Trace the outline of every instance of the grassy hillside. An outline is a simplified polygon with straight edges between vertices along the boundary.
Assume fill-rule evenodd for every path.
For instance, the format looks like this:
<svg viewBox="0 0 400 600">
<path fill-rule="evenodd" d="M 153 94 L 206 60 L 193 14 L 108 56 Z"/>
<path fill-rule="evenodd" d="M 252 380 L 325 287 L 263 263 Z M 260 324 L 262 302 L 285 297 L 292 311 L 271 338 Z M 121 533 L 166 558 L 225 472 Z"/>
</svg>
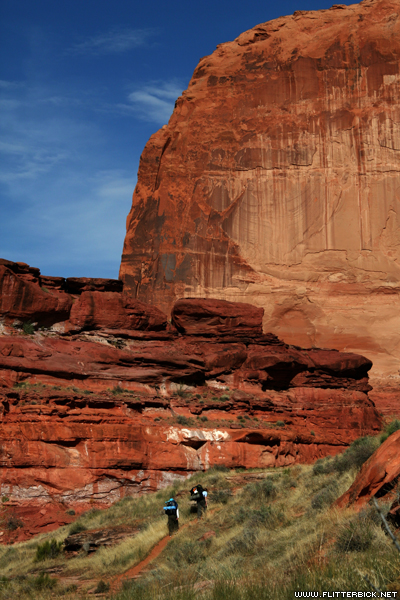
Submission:
<svg viewBox="0 0 400 600">
<path fill-rule="evenodd" d="M 400 573 L 400 557 L 382 529 L 375 509 L 368 508 L 358 514 L 351 510 L 338 510 L 331 505 L 352 483 L 358 467 L 377 444 L 378 440 L 368 439 L 355 444 L 341 457 L 319 461 L 314 465 L 271 470 L 235 471 L 213 469 L 160 492 L 135 499 L 126 498 L 105 511 L 93 510 L 81 516 L 74 524 L 28 542 L 0 548 L 0 600 L 22 598 L 46 599 L 62 597 L 66 599 L 92 597 L 95 589 L 104 597 L 119 600 L 177 599 L 186 600 L 198 597 L 208 600 L 293 599 L 295 591 L 371 591 L 365 577 L 379 589 L 397 590 Z M 89 555 L 85 548 L 67 560 L 60 544 L 71 531 L 118 530 L 131 531 L 129 537 L 110 547 L 103 547 Z M 138 577 L 131 578 L 128 571 L 143 560 L 154 546 L 167 535 L 167 520 L 162 511 L 163 502 L 173 494 L 178 500 L 181 514 L 179 531 Z M 206 516 L 199 521 L 190 511 L 188 490 L 194 483 L 200 483 L 209 490 L 209 506 Z"/>
</svg>

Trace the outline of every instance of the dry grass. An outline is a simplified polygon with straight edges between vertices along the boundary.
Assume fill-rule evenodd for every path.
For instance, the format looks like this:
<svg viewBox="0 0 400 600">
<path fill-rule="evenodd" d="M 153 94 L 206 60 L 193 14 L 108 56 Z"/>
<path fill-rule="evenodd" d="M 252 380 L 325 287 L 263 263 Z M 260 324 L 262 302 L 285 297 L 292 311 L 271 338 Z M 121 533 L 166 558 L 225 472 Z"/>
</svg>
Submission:
<svg viewBox="0 0 400 600">
<path fill-rule="evenodd" d="M 217 470 L 197 474 L 192 480 L 177 484 L 163 491 L 138 498 L 126 498 L 104 511 L 90 511 L 76 521 L 89 530 L 125 525 L 140 528 L 137 534 L 110 548 L 102 548 L 92 555 L 81 554 L 67 561 L 62 556 L 37 564 L 34 560 L 38 544 L 51 539 L 62 540 L 69 534 L 67 527 L 11 547 L 0 547 L 0 573 L 11 581 L 0 581 L 0 600 L 33 598 L 43 600 L 62 596 L 66 600 L 85 597 L 85 592 L 69 590 L 60 584 L 52 590 L 34 587 L 40 571 L 60 568 L 64 577 L 82 578 L 96 582 L 109 580 L 140 562 L 167 532 L 166 520 L 162 510 L 164 500 L 172 495 L 178 498 L 181 516 L 180 523 L 189 525 L 180 530 L 139 581 L 125 582 L 124 589 L 114 596 L 110 593 L 105 596 L 117 600 L 191 600 L 196 597 L 205 600 L 292 600 L 295 591 L 369 590 L 364 574 L 380 589 L 393 589 L 400 577 L 400 559 L 391 542 L 383 532 L 373 510 L 364 511 L 360 516 L 351 509 L 339 510 L 332 507 L 332 502 L 350 486 L 356 474 L 355 469 L 342 472 L 320 472 L 311 466 L 295 466 L 284 469 L 251 471 L 264 474 L 264 478 L 243 486 L 242 473 Z M 188 491 L 194 483 L 200 483 L 209 490 L 210 506 L 204 518 L 199 521 L 191 514 Z M 367 534 L 357 537 L 360 531 Z"/>
</svg>

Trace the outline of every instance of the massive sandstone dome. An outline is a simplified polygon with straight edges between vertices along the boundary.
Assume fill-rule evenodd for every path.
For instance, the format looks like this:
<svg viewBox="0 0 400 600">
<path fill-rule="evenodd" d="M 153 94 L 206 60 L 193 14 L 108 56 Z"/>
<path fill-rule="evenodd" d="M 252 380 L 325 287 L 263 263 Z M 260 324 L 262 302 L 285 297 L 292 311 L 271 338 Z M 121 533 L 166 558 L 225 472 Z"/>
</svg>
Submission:
<svg viewBox="0 0 400 600">
<path fill-rule="evenodd" d="M 178 100 L 170 122 L 151 137 L 141 157 L 138 179 L 128 220 L 120 274 L 125 291 L 168 312 L 178 297 L 209 297 L 253 303 L 265 309 L 264 330 L 274 332 L 287 343 L 363 352 L 374 361 L 374 377 L 398 377 L 400 311 L 399 307 L 400 251 L 400 2 L 396 0 L 366 0 L 355 6 L 334 5 L 330 10 L 299 12 L 260 25 L 240 35 L 235 41 L 219 45 L 213 54 L 200 60 L 187 89 Z"/>
</svg>

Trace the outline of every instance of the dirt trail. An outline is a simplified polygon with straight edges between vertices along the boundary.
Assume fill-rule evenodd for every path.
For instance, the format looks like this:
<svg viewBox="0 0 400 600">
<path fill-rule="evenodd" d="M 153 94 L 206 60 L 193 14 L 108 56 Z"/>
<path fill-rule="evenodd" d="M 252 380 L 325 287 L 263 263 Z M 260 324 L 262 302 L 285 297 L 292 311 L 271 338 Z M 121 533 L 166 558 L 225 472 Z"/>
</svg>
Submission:
<svg viewBox="0 0 400 600">
<path fill-rule="evenodd" d="M 163 550 L 167 545 L 171 538 L 169 535 L 168 535 L 163 538 L 153 547 L 148 555 L 140 562 L 123 573 L 117 576 L 113 581 L 111 586 L 115 592 L 124 579 L 131 579 L 138 576 L 154 559 L 160 555 Z M 187 523 L 180 527 L 179 531 L 180 531 L 187 527 L 191 523 Z"/>
<path fill-rule="evenodd" d="M 154 559 L 158 557 L 167 545 L 171 538 L 168 534 L 163 538 L 153 547 L 148 555 L 140 562 L 115 578 L 111 583 L 111 589 L 115 592 L 124 579 L 131 579 L 138 576 Z M 189 526 L 197 523 L 197 519 L 194 519 L 186 523 L 179 528 L 177 535 L 184 529 Z M 207 514 L 211 514 L 218 510 L 217 506 L 215 509 L 207 510 Z"/>
<path fill-rule="evenodd" d="M 140 562 L 123 573 L 120 574 L 111 581 L 111 589 L 115 592 L 121 584 L 124 579 L 131 579 L 139 576 L 142 572 L 154 559 L 158 557 L 167 545 L 171 538 L 168 535 L 163 538 L 153 547 L 148 555 Z M 250 482 L 261 480 L 265 478 L 270 472 L 275 472 L 278 470 L 276 469 L 270 471 L 259 473 L 246 473 L 236 474 L 227 478 L 228 480 L 236 483 L 236 487 L 232 490 L 234 494 L 244 485 Z M 185 528 L 197 522 L 195 518 L 181 526 L 177 535 Z M 207 509 L 207 514 L 212 514 L 219 508 Z"/>
</svg>

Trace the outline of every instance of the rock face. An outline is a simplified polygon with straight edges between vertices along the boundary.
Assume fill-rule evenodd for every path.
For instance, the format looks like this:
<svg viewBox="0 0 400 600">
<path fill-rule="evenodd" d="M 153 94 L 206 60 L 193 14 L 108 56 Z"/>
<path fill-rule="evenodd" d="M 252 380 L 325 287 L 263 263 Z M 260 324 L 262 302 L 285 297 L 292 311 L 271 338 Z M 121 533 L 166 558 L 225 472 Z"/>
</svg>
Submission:
<svg viewBox="0 0 400 600">
<path fill-rule="evenodd" d="M 167 316 L 156 308 L 145 304 L 124 293 L 121 280 L 80 278 L 64 278 L 44 276 L 40 275 L 40 270 L 23 263 L 14 263 L 0 258 L 0 321 L 8 325 L 21 326 L 25 323 L 35 324 L 40 327 L 50 327 L 57 324 L 59 332 L 74 332 L 103 329 L 127 335 L 133 331 L 161 331 L 167 328 Z"/>
<path fill-rule="evenodd" d="M 263 309 L 244 303 L 232 303 L 224 301 L 210 300 L 187 299 L 176 302 L 171 313 L 171 319 L 174 326 L 182 333 L 193 335 L 213 336 L 218 335 L 232 335 L 233 331 L 235 336 L 245 336 L 249 337 L 253 335 L 258 336 L 262 333 L 262 327 Z"/>
<path fill-rule="evenodd" d="M 120 273 L 125 291 L 168 312 L 178 297 L 209 297 L 246 302 L 265 308 L 264 327 L 290 343 L 308 347 L 312 345 L 363 352 L 373 358 L 376 377 L 398 376 L 400 309 L 399 296 L 400 262 L 400 21 L 398 0 L 366 0 L 355 6 L 336 5 L 324 11 L 302 11 L 262 24 L 217 48 L 213 54 L 200 60 L 187 90 L 178 100 L 169 124 L 152 136 L 143 152 L 127 228 Z"/>
<path fill-rule="evenodd" d="M 337 500 L 336 504 L 340 507 L 351 505 L 362 507 L 372 498 L 375 497 L 391 504 L 388 517 L 399 527 L 400 523 L 400 505 L 398 491 L 398 483 L 400 475 L 400 430 L 393 434 L 382 444 L 362 467 L 360 472 L 352 485 L 346 493 Z"/>
<path fill-rule="evenodd" d="M 67 510 L 72 508 L 79 512 L 95 505 L 104 507 L 125 496 L 157 490 L 180 478 L 215 465 L 250 468 L 292 465 L 296 462 L 311 462 L 320 457 L 337 454 L 362 433 L 371 433 L 380 428 L 380 419 L 367 395 L 361 392 L 342 390 L 297 388 L 285 391 L 271 391 L 261 394 L 240 391 L 226 394 L 204 387 L 186 389 L 185 395 L 171 394 L 167 397 L 122 392 L 84 393 L 78 389 L 62 389 L 58 386 L 37 386 L 4 390 L 0 394 L 1 423 L 0 428 L 0 464 L 2 471 L 0 495 L 8 500 L 10 509 L 23 523 L 18 540 L 38 531 L 49 530 L 71 520 Z M 43 507 L 49 507 L 44 519 L 36 519 Z"/>
<path fill-rule="evenodd" d="M 263 308 L 217 300 L 184 299 L 174 305 L 170 324 L 163 312 L 113 289 L 114 283 L 83 280 L 73 295 L 65 282 L 47 277 L 55 286 L 42 290 L 40 271 L 10 264 L 3 267 L 3 293 L 0 303 L 0 494 L 4 500 L 2 521 L 16 527 L 1 540 L 25 539 L 36 532 L 48 530 L 71 520 L 67 507 L 79 512 L 94 504 L 107 505 L 123 496 L 161 488 L 174 480 L 217 464 L 232 467 L 282 466 L 339 453 L 358 436 L 379 431 L 382 419 L 368 396 L 371 361 L 361 355 L 317 348 L 305 350 L 285 344 L 274 335 L 262 332 Z M 30 316 L 30 327 L 21 331 Z M 39 323 L 54 323 L 41 328 Z"/>
</svg>

